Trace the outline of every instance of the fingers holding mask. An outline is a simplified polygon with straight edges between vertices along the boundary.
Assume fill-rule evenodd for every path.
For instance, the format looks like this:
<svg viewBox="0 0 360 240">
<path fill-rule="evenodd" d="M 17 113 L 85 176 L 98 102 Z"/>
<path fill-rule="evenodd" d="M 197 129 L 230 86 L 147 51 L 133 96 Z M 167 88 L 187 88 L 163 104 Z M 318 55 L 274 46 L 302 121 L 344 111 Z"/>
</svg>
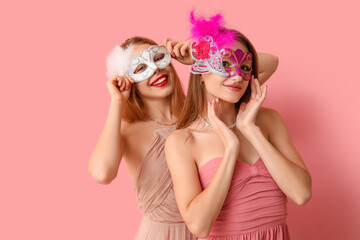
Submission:
<svg viewBox="0 0 360 240">
<path fill-rule="evenodd" d="M 188 58 L 193 59 L 191 58 L 190 47 L 190 42 L 188 41 L 179 41 L 174 47 L 174 51 L 177 57 L 182 59 L 186 59 Z"/>
<path fill-rule="evenodd" d="M 189 41 L 185 41 L 183 45 L 181 46 L 180 51 L 182 56 L 189 56 L 190 54 L 190 43 Z"/>
<path fill-rule="evenodd" d="M 176 56 L 173 51 L 173 47 L 177 44 L 178 41 L 175 41 L 171 39 L 168 37 L 166 37 L 163 44 L 171 56 L 174 57 Z"/>
<path fill-rule="evenodd" d="M 134 81 L 131 77 L 124 75 L 120 75 L 122 76 L 117 76 L 116 78 L 117 82 L 117 86 L 120 92 L 127 91 L 125 90 L 130 90 L 131 84 L 135 82 Z"/>
</svg>

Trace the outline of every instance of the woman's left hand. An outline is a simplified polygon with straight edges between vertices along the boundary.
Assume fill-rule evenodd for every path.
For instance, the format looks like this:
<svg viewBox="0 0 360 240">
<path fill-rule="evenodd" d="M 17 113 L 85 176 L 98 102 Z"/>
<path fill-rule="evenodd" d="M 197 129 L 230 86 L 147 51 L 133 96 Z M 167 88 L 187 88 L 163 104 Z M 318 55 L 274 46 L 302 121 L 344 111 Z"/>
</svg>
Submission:
<svg viewBox="0 0 360 240">
<path fill-rule="evenodd" d="M 186 65 L 190 65 L 194 63 L 194 61 L 192 58 L 190 51 L 190 42 L 188 41 L 183 41 L 173 40 L 169 38 L 166 38 L 163 45 L 164 45 L 172 57 L 181 63 Z"/>
<path fill-rule="evenodd" d="M 255 126 L 256 117 L 259 110 L 261 106 L 265 99 L 267 90 L 267 86 L 265 86 L 263 90 L 261 88 L 258 80 L 253 77 L 250 81 L 251 87 L 251 97 L 248 103 L 243 102 L 240 106 L 236 121 L 237 123 L 237 128 L 242 132 L 251 128 Z"/>
<path fill-rule="evenodd" d="M 236 151 L 236 157 L 239 150 L 239 146 L 240 146 L 239 140 L 235 134 L 229 127 L 225 125 L 225 123 L 218 118 L 217 113 L 218 115 L 219 99 L 217 98 L 215 99 L 214 99 L 210 102 L 208 102 L 208 116 L 211 126 L 221 139 L 224 145 L 225 149 L 232 150 Z"/>
</svg>

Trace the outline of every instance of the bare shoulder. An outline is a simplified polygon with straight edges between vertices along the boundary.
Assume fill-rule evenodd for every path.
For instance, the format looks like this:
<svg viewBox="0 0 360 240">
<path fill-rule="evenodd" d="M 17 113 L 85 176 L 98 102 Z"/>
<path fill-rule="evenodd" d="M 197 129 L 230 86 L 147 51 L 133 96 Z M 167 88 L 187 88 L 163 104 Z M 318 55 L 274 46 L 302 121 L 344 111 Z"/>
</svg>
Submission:
<svg viewBox="0 0 360 240">
<path fill-rule="evenodd" d="M 148 130 L 148 127 L 140 121 L 129 122 L 122 120 L 121 121 L 121 134 L 126 137 L 132 136 L 141 134 L 142 132 Z"/>
<path fill-rule="evenodd" d="M 168 137 L 165 144 L 168 145 L 173 145 L 173 144 L 177 145 L 181 148 L 184 147 L 193 141 L 193 136 L 191 131 L 187 129 L 177 129 Z"/>
<path fill-rule="evenodd" d="M 278 131 L 280 127 L 281 128 L 285 127 L 285 124 L 282 117 L 281 116 L 276 110 L 269 108 L 262 107 L 259 111 L 258 114 L 256 122 L 259 127 L 264 131 L 268 133 Z"/>
<path fill-rule="evenodd" d="M 165 151 L 167 158 L 168 163 L 174 161 L 178 161 L 177 158 L 181 156 L 184 162 L 184 159 L 193 159 L 192 154 L 191 155 L 192 150 L 191 148 L 193 140 L 193 136 L 191 132 L 187 129 L 178 129 L 173 132 L 166 140 L 165 145 Z"/>
<path fill-rule="evenodd" d="M 132 124 L 129 122 L 122 120 L 121 121 L 121 134 L 122 136 L 126 136 L 131 128 Z"/>
<path fill-rule="evenodd" d="M 145 158 L 151 147 L 153 143 L 154 139 L 154 130 L 147 125 L 142 121 L 137 121 L 131 122 L 121 121 L 121 141 L 124 152 L 123 156 L 126 161 L 137 166 L 131 166 L 137 171 L 139 170 L 141 163 Z"/>
<path fill-rule="evenodd" d="M 133 130 L 135 124 L 133 123 L 135 122 L 130 122 L 123 120 L 121 120 L 121 128 L 122 132 L 126 133 L 130 131 L 132 131 L 132 128 Z"/>
<path fill-rule="evenodd" d="M 261 108 L 259 111 L 257 122 L 258 126 L 260 126 L 261 130 L 268 136 L 270 141 L 274 143 L 275 141 L 282 140 L 290 141 L 290 137 L 289 132 L 285 123 L 282 117 L 276 110 L 268 108 Z"/>
<path fill-rule="evenodd" d="M 153 141 L 154 135 L 154 130 L 152 129 L 141 121 L 137 121 L 131 122 L 122 121 L 121 126 L 121 137 L 125 145 L 127 146 L 126 151 L 139 153 L 140 152 L 146 152 L 150 146 L 152 141 Z"/>
<path fill-rule="evenodd" d="M 261 107 L 258 113 L 257 120 L 260 123 L 269 123 L 273 124 L 280 121 L 282 122 L 282 118 L 281 116 L 276 110 L 269 108 Z"/>
<path fill-rule="evenodd" d="M 260 118 L 266 118 L 271 119 L 280 117 L 281 118 L 280 114 L 274 109 L 271 108 L 261 107 L 259 111 L 258 116 Z"/>
</svg>

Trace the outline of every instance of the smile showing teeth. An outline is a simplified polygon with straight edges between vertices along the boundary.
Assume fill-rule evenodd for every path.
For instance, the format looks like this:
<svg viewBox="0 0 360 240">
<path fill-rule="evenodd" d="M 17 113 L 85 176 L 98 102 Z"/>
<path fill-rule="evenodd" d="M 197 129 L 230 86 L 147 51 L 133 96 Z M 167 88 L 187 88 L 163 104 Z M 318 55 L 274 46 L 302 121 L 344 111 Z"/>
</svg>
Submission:
<svg viewBox="0 0 360 240">
<path fill-rule="evenodd" d="M 165 81 L 166 79 L 166 77 L 164 77 L 160 79 L 151 85 L 156 85 L 161 83 Z"/>
</svg>

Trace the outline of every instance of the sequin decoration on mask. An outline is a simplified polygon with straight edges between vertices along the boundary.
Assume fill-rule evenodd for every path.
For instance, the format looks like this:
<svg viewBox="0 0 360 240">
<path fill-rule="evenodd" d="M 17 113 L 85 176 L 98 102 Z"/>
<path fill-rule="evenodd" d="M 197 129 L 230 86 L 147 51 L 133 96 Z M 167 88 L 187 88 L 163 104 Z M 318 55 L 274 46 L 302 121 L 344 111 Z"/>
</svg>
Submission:
<svg viewBox="0 0 360 240">
<path fill-rule="evenodd" d="M 227 77 L 228 75 L 222 65 L 222 60 L 217 47 L 211 36 L 206 36 L 201 38 L 197 41 L 193 41 L 191 45 L 190 44 L 192 58 L 196 61 L 191 67 L 190 70 L 193 74 L 202 74 L 212 72 L 224 77 Z"/>
</svg>

